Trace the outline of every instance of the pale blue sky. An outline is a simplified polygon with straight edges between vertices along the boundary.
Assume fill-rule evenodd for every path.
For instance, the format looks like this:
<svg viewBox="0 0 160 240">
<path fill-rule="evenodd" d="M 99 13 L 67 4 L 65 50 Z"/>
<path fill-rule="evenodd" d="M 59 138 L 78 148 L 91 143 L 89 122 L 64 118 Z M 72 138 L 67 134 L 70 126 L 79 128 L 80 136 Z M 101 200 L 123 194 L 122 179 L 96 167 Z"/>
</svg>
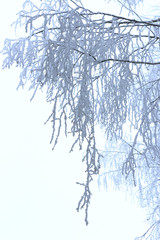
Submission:
<svg viewBox="0 0 160 240">
<path fill-rule="evenodd" d="M 0 239 L 3 240 L 61 240 L 65 239 L 74 240 L 90 240 L 104 239 L 115 240 L 119 239 L 128 240 L 133 240 L 135 236 L 143 233 L 145 229 L 145 215 L 143 210 L 131 201 L 131 196 L 125 202 L 125 195 L 114 191 L 106 193 L 102 188 L 100 193 L 95 181 L 93 189 L 93 195 L 91 203 L 89 219 L 90 225 L 86 227 L 83 220 L 84 216 L 84 212 L 78 213 L 76 211 L 77 203 L 81 195 L 81 188 L 74 183 L 83 177 L 81 163 L 81 153 L 77 152 L 72 154 L 68 154 L 69 147 L 68 140 L 62 139 L 54 152 L 52 152 L 50 143 L 51 129 L 50 125 L 44 126 L 44 123 L 50 112 L 51 107 L 46 104 L 45 99 L 45 94 L 39 93 L 31 103 L 30 101 L 31 93 L 28 93 L 27 89 L 16 91 L 19 73 L 19 69 L 14 69 L 4 71 L 0 70 L 0 107 L 1 111 L 0 124 L 0 144 L 1 148 L 0 155 Z M 0 25 L 1 33 L 0 48 L 5 37 L 11 37 L 10 23 L 14 20 L 14 16 L 23 1 L 19 0 L 14 1 L 6 0 L 1 4 L 0 15 Z"/>
</svg>

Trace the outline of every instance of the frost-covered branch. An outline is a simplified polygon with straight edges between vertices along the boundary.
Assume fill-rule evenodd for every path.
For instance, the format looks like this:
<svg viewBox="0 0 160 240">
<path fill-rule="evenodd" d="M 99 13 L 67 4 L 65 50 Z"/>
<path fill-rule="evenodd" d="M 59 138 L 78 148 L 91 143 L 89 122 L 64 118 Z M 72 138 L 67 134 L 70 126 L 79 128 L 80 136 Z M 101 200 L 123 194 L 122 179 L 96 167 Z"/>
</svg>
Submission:
<svg viewBox="0 0 160 240">
<path fill-rule="evenodd" d="M 88 209 L 91 197 L 91 183 L 95 174 L 99 174 L 100 165 L 104 165 L 104 172 L 99 175 L 104 177 L 110 175 L 117 186 L 124 182 L 123 175 L 129 184 L 138 185 L 143 198 L 149 196 L 148 192 L 153 192 L 149 185 L 145 186 L 145 182 L 152 178 L 155 188 L 154 198 L 151 195 L 147 205 L 156 210 L 155 200 L 160 203 L 159 194 L 160 138 L 160 83 L 159 79 L 160 69 L 160 61 L 159 57 L 160 51 L 160 18 L 155 18 L 147 21 L 140 18 L 132 18 L 99 12 L 94 12 L 84 8 L 79 1 L 53 1 L 49 0 L 43 1 L 37 6 L 28 0 L 24 4 L 24 8 L 18 15 L 18 20 L 14 23 L 17 28 L 21 26 L 25 31 L 19 39 L 6 39 L 3 50 L 4 57 L 3 68 L 9 68 L 14 65 L 22 68 L 19 86 L 24 86 L 26 82 L 30 82 L 30 89 L 34 90 L 33 98 L 38 89 L 46 89 L 46 100 L 53 105 L 53 109 L 47 121 L 51 121 L 52 125 L 51 142 L 54 148 L 58 142 L 60 134 L 63 130 L 67 138 L 70 133 L 74 139 L 71 148 L 71 153 L 77 145 L 83 152 L 82 162 L 86 163 L 86 182 L 77 184 L 83 187 L 84 191 L 76 209 L 85 208 L 85 221 L 88 225 Z M 107 154 L 103 158 L 97 146 L 97 126 L 101 127 L 105 133 L 108 145 L 106 150 Z M 114 144 L 118 145 L 117 149 L 113 149 Z"/>
</svg>

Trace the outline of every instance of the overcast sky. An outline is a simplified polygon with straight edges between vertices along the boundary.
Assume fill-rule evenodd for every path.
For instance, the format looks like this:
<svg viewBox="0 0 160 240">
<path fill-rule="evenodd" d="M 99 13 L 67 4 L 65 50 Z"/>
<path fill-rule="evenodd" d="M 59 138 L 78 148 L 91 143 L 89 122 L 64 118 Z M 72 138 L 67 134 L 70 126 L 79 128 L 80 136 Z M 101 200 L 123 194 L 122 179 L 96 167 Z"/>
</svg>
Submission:
<svg viewBox="0 0 160 240">
<path fill-rule="evenodd" d="M 68 154 L 69 144 L 66 139 L 62 139 L 54 152 L 52 150 L 52 146 L 49 144 L 51 135 L 51 124 L 43 125 L 49 115 L 51 108 L 45 101 L 45 94 L 39 93 L 32 102 L 30 102 L 31 94 L 27 89 L 16 91 L 19 79 L 19 69 L 0 71 L 0 149 L 0 240 L 61 240 L 66 239 L 73 240 L 104 239 L 115 240 L 119 239 L 128 240 L 132 240 L 138 235 L 142 234 L 146 230 L 145 217 L 145 212 L 132 201 L 132 196 L 125 202 L 125 194 L 113 191 L 106 192 L 102 188 L 99 192 L 96 181 L 94 182 L 93 193 L 89 215 L 89 225 L 87 228 L 84 223 L 84 212 L 77 213 L 76 209 L 78 201 L 81 195 L 81 188 L 74 182 L 81 181 L 83 169 L 81 162 L 81 152 L 77 152 L 72 154 Z M 2 44 L 5 37 L 12 37 L 12 33 L 9 26 L 21 5 L 22 0 L 10 1 L 12 0 L 6 0 L 1 3 L 0 14 L 0 25 L 1 33 L 0 46 L 2 49 Z M 2 56 L 0 56 L 0 63 L 2 63 Z"/>
</svg>

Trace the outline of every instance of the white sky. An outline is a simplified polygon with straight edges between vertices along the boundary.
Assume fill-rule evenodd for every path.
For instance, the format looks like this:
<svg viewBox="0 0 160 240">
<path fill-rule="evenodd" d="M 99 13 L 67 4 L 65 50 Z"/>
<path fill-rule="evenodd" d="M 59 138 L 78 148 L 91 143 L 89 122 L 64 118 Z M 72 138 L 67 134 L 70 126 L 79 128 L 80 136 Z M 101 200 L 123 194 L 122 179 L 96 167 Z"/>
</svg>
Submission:
<svg viewBox="0 0 160 240">
<path fill-rule="evenodd" d="M 94 240 L 101 239 L 118 240 L 116 239 L 131 240 L 144 232 L 146 228 L 144 211 L 133 202 L 130 196 L 126 202 L 124 194 L 113 191 L 107 192 L 103 190 L 99 191 L 95 181 L 89 216 L 89 220 L 90 224 L 87 228 L 84 223 L 84 212 L 78 213 L 76 211 L 77 204 L 81 194 L 81 188 L 74 183 L 81 180 L 83 168 L 81 166 L 81 153 L 77 152 L 72 154 L 68 154 L 69 145 L 67 140 L 62 139 L 54 152 L 52 152 L 50 143 L 51 129 L 50 125 L 44 126 L 44 123 L 50 113 L 51 107 L 46 104 L 45 99 L 45 94 L 38 94 L 32 102 L 30 102 L 31 93 L 28 93 L 27 89 L 16 91 L 19 73 L 19 69 L 14 69 L 4 71 L 0 70 L 0 109 L 1 113 L 0 122 L 0 145 L 1 149 L 0 154 L 0 240 L 49 240 L 53 239 L 60 240 L 66 239 L 73 240 Z M 21 6 L 22 0 L 10 1 L 12 0 L 6 0 L 1 3 L 0 14 L 0 28 L 1 32 L 0 47 L 1 49 L 4 38 L 12 36 L 9 26 L 14 19 L 15 14 Z M 97 1 L 97 5 L 100 5 L 100 1 Z"/>
</svg>

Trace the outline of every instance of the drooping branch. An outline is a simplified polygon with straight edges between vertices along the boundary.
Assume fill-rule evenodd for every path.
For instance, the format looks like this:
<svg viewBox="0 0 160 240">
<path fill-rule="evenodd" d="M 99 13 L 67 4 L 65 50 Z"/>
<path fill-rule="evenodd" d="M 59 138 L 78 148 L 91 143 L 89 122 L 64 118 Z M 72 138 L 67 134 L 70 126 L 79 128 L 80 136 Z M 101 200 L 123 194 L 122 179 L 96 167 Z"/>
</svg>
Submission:
<svg viewBox="0 0 160 240">
<path fill-rule="evenodd" d="M 139 181 L 140 169 L 146 183 L 151 176 L 158 187 L 160 159 L 160 126 L 160 107 L 159 103 L 160 91 L 159 70 L 160 60 L 159 62 L 160 18 L 147 21 L 128 18 L 100 12 L 93 12 L 71 1 L 74 6 L 70 7 L 67 2 L 49 1 L 38 7 L 30 4 L 30 11 L 24 10 L 20 13 L 16 25 L 23 24 L 27 36 L 14 40 L 5 40 L 3 52 L 6 57 L 3 64 L 3 68 L 10 67 L 15 64 L 22 68 L 19 86 L 24 85 L 26 81 L 30 81 L 30 88 L 34 90 L 34 95 L 38 89 L 46 88 L 46 98 L 53 106 L 52 112 L 48 119 L 52 124 L 52 132 L 51 141 L 53 148 L 57 145 L 60 135 L 63 129 L 67 137 L 70 133 L 74 139 L 71 149 L 72 152 L 77 145 L 83 152 L 82 162 L 86 163 L 86 181 L 78 184 L 83 187 L 84 191 L 76 209 L 85 208 L 85 221 L 88 225 L 88 210 L 91 198 L 91 183 L 95 174 L 99 174 L 102 155 L 97 147 L 96 126 L 100 125 L 106 134 L 106 141 L 120 142 L 124 149 L 116 149 L 115 153 L 124 155 L 118 159 L 114 166 L 113 152 L 109 149 L 107 153 L 111 153 L 113 158 L 109 157 L 107 164 L 112 167 L 109 172 L 117 175 L 115 182 L 120 180 L 120 174 L 124 174 L 127 179 L 131 178 L 135 185 L 140 186 Z M 145 195 L 154 190 L 148 186 L 140 191 Z M 125 138 L 125 130 L 131 128 L 129 135 L 131 139 Z M 148 204 L 155 206 L 151 198 Z"/>
</svg>

